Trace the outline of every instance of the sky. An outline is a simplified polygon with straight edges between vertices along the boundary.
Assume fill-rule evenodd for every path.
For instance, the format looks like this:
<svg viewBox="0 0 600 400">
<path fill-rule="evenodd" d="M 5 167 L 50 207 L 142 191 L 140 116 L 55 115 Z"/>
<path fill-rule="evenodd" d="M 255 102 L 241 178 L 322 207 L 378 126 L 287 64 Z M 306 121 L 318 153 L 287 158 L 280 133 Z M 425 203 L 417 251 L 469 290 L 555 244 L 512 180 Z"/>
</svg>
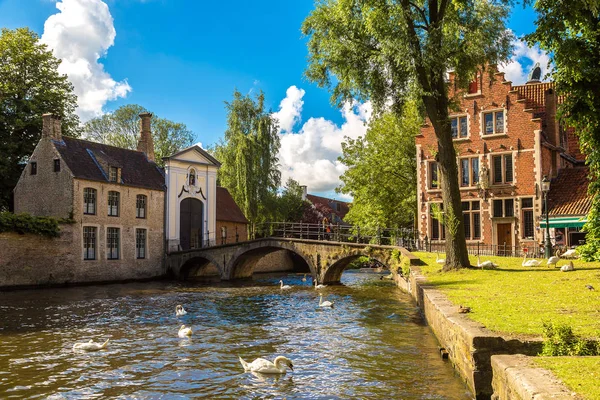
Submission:
<svg viewBox="0 0 600 400">
<path fill-rule="evenodd" d="M 309 187 L 307 192 L 333 198 L 346 199 L 334 191 L 345 168 L 337 159 L 341 152 L 341 143 L 346 136 L 353 138 L 364 135 L 371 112 L 370 102 L 349 104 L 340 109 L 331 106 L 329 92 L 307 81 L 304 74 L 307 64 L 307 39 L 299 32 L 302 22 L 314 7 L 314 0 L 233 0 L 225 1 L 169 0 L 0 0 L 0 26 L 12 29 L 26 26 L 35 31 L 62 62 L 59 70 L 68 75 L 78 96 L 78 114 L 82 121 L 110 112 L 125 104 L 139 104 L 158 116 L 186 124 L 195 135 L 195 140 L 206 148 L 221 139 L 226 126 L 225 101 L 230 100 L 235 89 L 245 94 L 265 93 L 267 106 L 280 122 L 281 148 L 279 155 L 283 183 L 290 177 Z M 548 59 L 546 54 L 517 40 L 512 62 L 502 68 L 506 73 L 506 78 L 516 84 L 523 84 L 533 64 L 539 61 L 544 74 Z M 534 30 L 535 13 L 518 5 L 513 10 L 508 26 L 519 37 Z"/>
</svg>

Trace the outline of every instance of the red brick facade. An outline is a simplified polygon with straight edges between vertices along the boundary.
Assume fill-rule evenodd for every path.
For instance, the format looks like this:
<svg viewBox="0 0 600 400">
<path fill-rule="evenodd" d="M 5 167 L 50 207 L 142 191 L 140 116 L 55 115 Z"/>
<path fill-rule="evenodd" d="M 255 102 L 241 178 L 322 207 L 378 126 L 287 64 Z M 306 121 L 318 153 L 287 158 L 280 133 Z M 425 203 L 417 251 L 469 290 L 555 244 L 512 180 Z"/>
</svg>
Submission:
<svg viewBox="0 0 600 400">
<path fill-rule="evenodd" d="M 450 118 L 456 118 L 453 124 L 453 133 L 459 168 L 459 183 L 468 243 L 482 243 L 490 245 L 523 246 L 529 247 L 543 240 L 543 231 L 539 229 L 539 220 L 542 213 L 542 196 L 540 185 L 543 176 L 556 177 L 560 169 L 576 165 L 583 159 L 572 130 L 561 130 L 555 117 L 557 103 L 561 100 L 555 95 L 553 83 L 531 82 L 525 85 L 513 86 L 511 82 L 504 79 L 504 73 L 490 74 L 486 72 L 477 76 L 477 84 L 468 90 L 473 93 L 456 93 L 457 108 L 450 110 Z M 432 125 L 427 121 L 416 138 L 417 160 L 418 227 L 421 238 L 440 242 L 444 240 L 444 229 L 431 214 L 432 204 L 441 205 L 442 196 L 438 186 L 445 183 L 436 181 L 435 160 L 437 141 Z M 450 73 L 450 95 L 455 96 L 454 79 Z"/>
</svg>

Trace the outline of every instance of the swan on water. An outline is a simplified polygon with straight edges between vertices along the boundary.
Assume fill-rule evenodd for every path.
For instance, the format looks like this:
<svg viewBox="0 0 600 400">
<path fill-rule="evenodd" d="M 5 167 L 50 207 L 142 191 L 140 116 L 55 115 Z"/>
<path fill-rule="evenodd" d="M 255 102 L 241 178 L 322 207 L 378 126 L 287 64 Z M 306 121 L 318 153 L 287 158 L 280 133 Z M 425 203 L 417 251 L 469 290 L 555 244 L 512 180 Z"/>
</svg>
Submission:
<svg viewBox="0 0 600 400">
<path fill-rule="evenodd" d="M 293 365 L 291 360 L 283 356 L 279 356 L 275 358 L 274 362 L 272 362 L 262 358 L 255 359 L 252 363 L 248 363 L 239 357 L 240 362 L 246 372 L 254 372 L 266 374 L 286 374 L 286 366 L 290 368 L 293 372 Z"/>
<path fill-rule="evenodd" d="M 439 258 L 439 253 L 436 253 L 436 263 L 440 264 L 441 265 L 445 265 L 446 261 L 446 259 L 444 258 Z"/>
<path fill-rule="evenodd" d="M 557 264 L 559 260 L 560 262 L 560 257 L 558 256 L 551 256 L 547 261 L 547 265 L 549 266 L 553 265 L 552 266 L 556 267 L 556 263 Z"/>
<path fill-rule="evenodd" d="M 187 314 L 186 310 L 184 309 L 182 305 L 177 305 L 176 308 L 176 316 L 182 316 Z"/>
<path fill-rule="evenodd" d="M 190 336 L 192 335 L 192 331 L 190 327 L 186 327 L 185 325 L 182 325 L 179 330 L 178 332 L 178 336 L 181 338 L 185 338 Z"/>
<path fill-rule="evenodd" d="M 320 284 L 318 284 L 318 282 L 315 278 L 314 282 L 313 282 L 315 286 L 315 290 L 322 289 L 326 287 L 326 285 Z"/>
<path fill-rule="evenodd" d="M 110 339 L 107 339 L 104 343 L 100 344 L 101 343 L 95 343 L 91 338 L 90 341 L 86 343 L 75 343 L 73 346 L 73 350 L 93 351 L 97 351 L 106 348 L 107 345 Z"/>
<path fill-rule="evenodd" d="M 535 259 L 527 260 L 526 259 L 526 255 L 525 253 L 524 258 L 522 264 L 523 267 L 531 267 L 540 266 L 541 264 L 541 262 L 540 261 Z"/>
<path fill-rule="evenodd" d="M 280 289 L 291 289 L 291 286 L 289 285 L 284 285 L 283 281 L 282 280 L 278 281 L 280 282 Z"/>
<path fill-rule="evenodd" d="M 304 274 L 303 279 L 302 277 L 302 282 L 306 282 L 307 280 L 307 274 Z"/>
<path fill-rule="evenodd" d="M 323 295 L 321 294 L 319 294 L 319 307 L 327 307 L 332 308 L 334 304 L 333 302 L 329 301 L 323 301 Z"/>
<path fill-rule="evenodd" d="M 491 269 L 496 268 L 499 266 L 491 261 L 487 260 L 482 263 L 479 256 L 477 256 L 477 263 L 478 261 L 477 267 L 481 268 L 482 269 L 486 269 L 484 268 Z"/>
</svg>

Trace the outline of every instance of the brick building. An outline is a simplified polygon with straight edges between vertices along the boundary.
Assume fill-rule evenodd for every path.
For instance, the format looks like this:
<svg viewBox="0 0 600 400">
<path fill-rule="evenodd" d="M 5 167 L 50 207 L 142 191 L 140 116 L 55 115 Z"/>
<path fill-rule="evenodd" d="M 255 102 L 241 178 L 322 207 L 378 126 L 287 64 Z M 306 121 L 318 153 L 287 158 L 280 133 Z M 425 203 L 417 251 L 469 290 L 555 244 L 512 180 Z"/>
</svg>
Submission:
<svg viewBox="0 0 600 400">
<path fill-rule="evenodd" d="M 217 187 L 216 196 L 217 205 L 216 212 L 216 223 L 218 238 L 218 242 L 222 244 L 248 240 L 248 226 L 249 222 L 227 189 L 223 187 Z"/>
<path fill-rule="evenodd" d="M 560 126 L 556 117 L 556 108 L 560 100 L 554 90 L 554 84 L 532 79 L 525 85 L 514 85 L 505 79 L 502 72 L 478 74 L 466 93 L 456 91 L 453 73 L 449 74 L 449 95 L 457 99 L 457 108 L 449 111 L 457 158 L 460 190 L 467 243 L 522 247 L 534 247 L 544 240 L 545 230 L 540 227 L 541 218 L 544 214 L 541 181 L 545 175 L 553 179 L 549 199 L 552 238 L 559 235 L 557 229 L 563 228 L 566 235 L 579 230 L 583 223 L 582 219 L 590 208 L 580 207 L 576 209 L 559 208 L 569 193 L 576 192 L 586 199 L 587 181 L 579 179 L 575 185 L 565 186 L 568 179 L 559 179 L 569 171 L 585 171 L 584 160 L 573 132 Z M 418 228 L 421 239 L 442 243 L 445 239 L 445 228 L 435 216 L 443 215 L 442 195 L 435 157 L 438 143 L 433 128 L 427 120 L 416 139 L 417 159 L 417 190 Z M 565 211 L 578 213 L 578 221 L 570 220 L 570 225 L 559 222 Z"/>
</svg>

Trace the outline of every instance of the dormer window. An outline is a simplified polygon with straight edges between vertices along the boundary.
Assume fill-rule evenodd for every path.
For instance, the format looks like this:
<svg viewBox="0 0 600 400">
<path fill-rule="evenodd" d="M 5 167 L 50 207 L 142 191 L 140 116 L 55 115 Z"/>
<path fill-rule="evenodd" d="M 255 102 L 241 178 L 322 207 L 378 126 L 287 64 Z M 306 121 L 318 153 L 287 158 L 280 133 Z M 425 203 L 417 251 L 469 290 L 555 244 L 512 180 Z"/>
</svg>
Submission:
<svg viewBox="0 0 600 400">
<path fill-rule="evenodd" d="M 36 175 L 37 173 L 37 162 L 30 162 L 30 175 Z"/>
<path fill-rule="evenodd" d="M 54 172 L 60 172 L 61 168 L 60 161 L 60 159 L 54 159 Z"/>
<path fill-rule="evenodd" d="M 189 175 L 189 185 L 191 186 L 195 186 L 196 180 L 196 174 L 194 169 L 191 169 Z"/>
<path fill-rule="evenodd" d="M 112 182 L 117 182 L 118 176 L 118 168 L 116 167 L 111 167 L 113 166 L 109 167 L 109 181 Z"/>
</svg>

